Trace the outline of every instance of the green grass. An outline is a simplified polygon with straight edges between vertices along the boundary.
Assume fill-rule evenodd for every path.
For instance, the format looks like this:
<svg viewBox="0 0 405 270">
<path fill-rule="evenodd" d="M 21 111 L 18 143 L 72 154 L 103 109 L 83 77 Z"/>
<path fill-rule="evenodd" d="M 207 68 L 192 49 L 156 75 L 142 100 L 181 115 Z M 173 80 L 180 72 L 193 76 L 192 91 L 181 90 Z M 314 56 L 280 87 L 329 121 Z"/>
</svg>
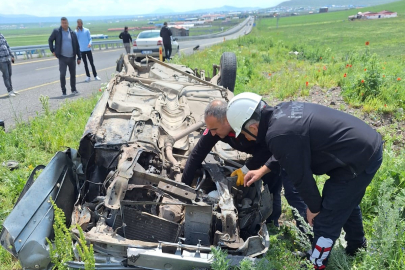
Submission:
<svg viewBox="0 0 405 270">
<path fill-rule="evenodd" d="M 233 41 L 227 41 L 221 44 L 188 56 L 183 56 L 175 61 L 196 68 L 201 68 L 211 73 L 212 64 L 218 64 L 222 52 L 231 51 L 236 53 L 238 61 L 238 72 L 235 92 L 252 91 L 263 95 L 271 105 L 272 98 L 289 99 L 308 94 L 311 87 L 319 86 L 325 91 L 331 87 L 342 86 L 345 101 L 350 105 L 366 112 L 392 114 L 394 120 L 403 121 L 405 116 L 397 113 L 398 109 L 405 108 L 405 81 L 403 42 L 405 34 L 401 30 L 405 13 L 405 0 L 369 10 L 388 9 L 399 13 L 399 18 L 374 21 L 364 21 L 350 22 L 344 21 L 353 11 L 293 17 L 280 19 L 280 28 L 275 29 L 275 19 L 260 19 L 250 35 Z M 361 205 L 364 217 L 365 229 L 370 247 L 355 258 L 350 258 L 345 255 L 340 244 L 335 245 L 328 269 L 405 269 L 405 224 L 404 219 L 405 191 L 405 150 L 399 150 L 393 146 L 393 142 L 398 141 L 398 130 L 388 126 L 380 128 L 387 143 L 384 153 L 384 162 L 367 190 Z M 36 118 L 28 124 L 20 124 L 13 130 L 7 133 L 0 132 L 0 161 L 12 159 L 20 161 L 20 168 L 11 172 L 0 165 L 0 224 L 9 213 L 31 170 L 38 164 L 47 164 L 56 151 L 62 150 L 67 146 L 77 148 L 86 121 L 97 100 L 97 96 L 87 100 L 81 100 L 66 104 L 59 110 L 53 113 L 45 109 L 45 114 Z M 271 246 L 266 258 L 271 265 L 254 267 L 246 261 L 237 269 L 287 269 L 296 270 L 301 261 L 290 253 L 300 248 L 299 237 L 294 226 L 282 226 L 280 230 L 272 228 L 271 233 Z M 18 269 L 18 265 L 4 250 L 0 248 L 0 269 Z M 301 56 L 289 55 L 294 49 L 305 53 Z M 284 206 L 283 212 L 291 218 L 290 210 Z M 317 176 L 320 185 L 326 178 Z M 223 266 L 226 262 L 221 261 L 219 265 Z M 367 47 L 365 41 L 371 42 Z"/>
<path fill-rule="evenodd" d="M 24 123 L 17 124 L 16 128 L 6 133 L 0 129 L 0 161 L 15 160 L 21 164 L 18 169 L 11 171 L 0 164 L 0 225 L 10 212 L 27 179 L 34 167 L 41 164 L 47 164 L 57 151 L 63 151 L 67 147 L 71 147 L 77 149 L 86 123 L 100 95 L 96 95 L 88 99 L 80 99 L 76 101 L 65 103 L 60 109 L 55 112 L 50 112 L 48 107 L 46 98 L 43 99 L 44 111 L 42 115 L 35 118 L 28 124 Z M 0 269 L 4 270 L 19 269 L 18 263 L 2 248 L 0 248 Z"/>
<path fill-rule="evenodd" d="M 405 16 L 397 18 L 376 20 L 365 20 L 353 22 L 345 21 L 335 21 L 339 17 L 345 18 L 351 11 L 340 12 L 283 18 L 284 25 L 276 29 L 274 25 L 275 19 L 260 19 L 251 35 L 213 47 L 200 53 L 177 60 L 181 63 L 211 71 L 213 63 L 217 63 L 223 51 L 231 51 L 236 53 L 239 67 L 236 88 L 236 93 L 249 90 L 265 95 L 270 99 L 274 97 L 281 99 L 289 98 L 299 95 L 307 95 L 310 88 L 315 85 L 319 86 L 326 90 L 332 87 L 341 86 L 344 90 L 344 97 L 349 104 L 356 107 L 361 106 L 366 113 L 372 111 L 394 113 L 400 108 L 405 109 L 405 87 L 404 83 L 405 73 L 404 67 L 405 61 L 405 55 L 403 49 L 405 45 L 405 34 L 398 30 L 405 22 Z M 377 8 L 373 10 L 389 9 L 405 15 L 405 2 L 401 1 Z M 288 53 L 296 50 L 301 53 L 298 57 Z"/>
<path fill-rule="evenodd" d="M 250 91 L 261 94 L 271 105 L 273 98 L 288 100 L 307 95 L 312 87 L 320 87 L 325 92 L 332 87 L 341 86 L 344 99 L 351 107 L 378 117 L 390 114 L 394 121 L 404 122 L 404 115 L 398 111 L 405 109 L 405 70 L 404 35 L 400 30 L 405 21 L 405 1 L 367 9 L 373 11 L 385 9 L 399 12 L 399 18 L 349 22 L 346 17 L 355 11 L 347 11 L 323 14 L 283 18 L 279 22 L 280 27 L 276 29 L 274 19 L 260 19 L 250 35 L 237 40 L 225 42 L 189 56 L 184 56 L 174 61 L 195 68 L 201 68 L 211 73 L 212 64 L 218 64 L 221 54 L 228 51 L 233 52 L 237 55 L 238 69 L 235 93 Z M 405 151 L 394 147 L 393 143 L 404 142 L 398 131 L 399 126 L 384 126 L 378 130 L 383 134 L 386 144 L 383 163 L 366 192 L 361 205 L 369 248 L 354 258 L 347 257 L 341 244 L 337 243 L 331 255 L 330 263 L 327 269 L 405 269 L 405 190 Z M 294 244 L 298 239 L 293 227 L 284 227 L 272 233 L 273 244 L 266 257 L 270 264 L 270 269 L 297 269 L 298 259 L 290 254 L 298 247 Z M 325 181 L 326 177 L 317 177 L 319 187 Z M 291 55 L 291 51 L 303 52 L 299 56 Z M 269 268 L 251 267 L 247 269 L 267 269 Z M 290 212 L 284 207 L 285 213 Z"/>
</svg>

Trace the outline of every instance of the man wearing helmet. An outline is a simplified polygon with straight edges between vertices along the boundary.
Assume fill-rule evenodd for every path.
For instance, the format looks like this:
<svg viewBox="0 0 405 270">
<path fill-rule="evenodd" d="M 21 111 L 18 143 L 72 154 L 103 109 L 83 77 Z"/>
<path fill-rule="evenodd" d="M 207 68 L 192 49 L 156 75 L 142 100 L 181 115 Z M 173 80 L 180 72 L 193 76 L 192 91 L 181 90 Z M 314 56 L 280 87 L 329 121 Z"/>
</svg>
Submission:
<svg viewBox="0 0 405 270">
<path fill-rule="evenodd" d="M 182 181 L 191 186 L 195 172 L 218 141 L 222 141 L 228 144 L 233 148 L 239 151 L 245 152 L 254 155 L 251 159 L 246 162 L 245 166 L 233 172 L 231 176 L 238 176 L 237 185 L 244 185 L 244 175 L 251 169 L 257 169 L 272 156 L 266 145 L 257 145 L 255 141 L 248 141 L 245 136 L 235 136 L 235 132 L 233 131 L 226 118 L 227 102 L 220 100 L 213 100 L 206 108 L 204 115 L 207 128 L 190 155 L 183 172 Z M 300 214 L 305 217 L 306 210 L 306 206 L 291 183 L 286 176 L 284 172 L 277 168 L 263 178 L 264 183 L 268 185 L 269 190 L 273 195 L 273 212 L 267 220 L 268 223 L 271 222 L 278 227 L 278 220 L 281 214 L 281 197 L 280 192 L 283 184 L 285 190 L 284 194 L 289 204 L 297 209 Z"/>
<path fill-rule="evenodd" d="M 248 171 L 244 179 L 244 185 L 249 186 L 279 165 L 284 168 L 300 194 L 307 206 L 307 220 L 314 228 L 313 250 L 309 258 L 314 265 L 315 269 L 324 269 L 335 240 L 340 236 L 341 229 L 345 229 L 347 245 L 346 252 L 353 256 L 359 248 L 366 247 L 366 241 L 363 228 L 361 211 L 359 205 L 368 186 L 382 162 L 382 140 L 380 135 L 363 121 L 351 115 L 317 104 L 297 102 L 287 102 L 281 103 L 274 107 L 264 105 L 260 96 L 253 93 L 243 93 L 234 97 L 229 103 L 227 111 L 227 119 L 237 136 L 240 132 L 245 135 L 247 139 L 254 140 L 259 144 L 265 143 L 273 155 L 260 169 Z M 321 196 L 315 181 L 313 174 L 318 175 L 326 174 L 330 177 L 325 183 Z"/>
</svg>

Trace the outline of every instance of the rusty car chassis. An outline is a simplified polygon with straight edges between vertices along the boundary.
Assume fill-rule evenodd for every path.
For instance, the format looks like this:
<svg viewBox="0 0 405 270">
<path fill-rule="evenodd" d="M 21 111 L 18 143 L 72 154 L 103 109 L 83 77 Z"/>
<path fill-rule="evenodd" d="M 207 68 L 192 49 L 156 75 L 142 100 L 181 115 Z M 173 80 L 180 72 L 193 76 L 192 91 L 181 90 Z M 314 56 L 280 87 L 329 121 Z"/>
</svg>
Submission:
<svg viewBox="0 0 405 270">
<path fill-rule="evenodd" d="M 231 172 L 242 165 L 249 156 L 234 150 L 222 142 L 218 142 L 195 175 L 194 183 L 190 186 L 181 183 L 182 172 L 188 157 L 204 131 L 203 113 L 210 100 L 219 99 L 228 100 L 233 97 L 233 91 L 236 75 L 236 56 L 232 53 L 223 53 L 220 66 L 214 65 L 213 78 L 207 77 L 204 70 L 193 70 L 185 66 L 164 63 L 152 58 L 137 62 L 133 54 L 122 56 L 117 62 L 117 73 L 111 80 L 89 118 L 78 150 L 70 149 L 56 154 L 35 180 L 30 177 L 13 210 L 4 222 L 0 237 L 1 245 L 17 258 L 24 269 L 51 269 L 52 265 L 46 238 L 53 240 L 54 211 L 50 199 L 65 212 L 67 226 L 79 224 L 84 231 L 87 244 L 93 244 L 97 269 L 209 269 L 213 259 L 211 247 L 226 249 L 232 264 L 237 264 L 242 258 L 253 258 L 265 253 L 270 245 L 265 220 L 272 213 L 271 203 L 272 197 L 267 187 L 258 182 L 250 187 L 237 187 L 235 177 L 230 177 Z M 75 259 L 66 264 L 72 269 L 84 269 L 84 264 L 75 251 Z"/>
</svg>

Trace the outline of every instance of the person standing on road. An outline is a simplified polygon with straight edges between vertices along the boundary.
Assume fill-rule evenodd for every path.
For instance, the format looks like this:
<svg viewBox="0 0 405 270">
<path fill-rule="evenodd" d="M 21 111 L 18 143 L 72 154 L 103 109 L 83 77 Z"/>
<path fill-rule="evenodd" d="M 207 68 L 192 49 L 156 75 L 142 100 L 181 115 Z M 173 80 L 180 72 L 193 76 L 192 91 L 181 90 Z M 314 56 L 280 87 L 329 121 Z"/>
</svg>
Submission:
<svg viewBox="0 0 405 270">
<path fill-rule="evenodd" d="M 170 60 L 171 59 L 172 47 L 171 43 L 172 39 L 172 31 L 168 27 L 168 23 L 166 22 L 164 22 L 164 24 L 162 28 L 161 27 L 160 35 L 162 38 L 165 51 L 165 55 L 166 59 Z"/>
<path fill-rule="evenodd" d="M 2 34 L 0 34 L 0 69 L 2 73 L 3 77 L 4 83 L 8 92 L 9 97 L 15 97 L 17 93 L 13 91 L 12 80 L 11 82 L 12 71 L 11 62 L 14 63 L 14 57 L 10 48 L 6 40 Z"/>
<path fill-rule="evenodd" d="M 125 49 L 127 54 L 131 53 L 131 48 L 132 38 L 129 32 L 128 31 L 128 26 L 125 26 L 124 29 L 124 31 L 120 33 L 119 38 L 123 40 L 124 47 Z"/>
<path fill-rule="evenodd" d="M 48 41 L 50 50 L 53 54 L 59 60 L 60 80 L 62 92 L 63 96 L 66 96 L 66 73 L 67 67 L 69 68 L 70 78 L 70 83 L 72 94 L 78 94 L 76 87 L 76 70 L 75 61 L 77 55 L 77 65 L 80 65 L 81 61 L 81 56 L 80 49 L 77 37 L 75 33 L 70 28 L 66 17 L 61 17 L 61 28 L 55 28 L 50 36 Z M 53 44 L 55 41 L 55 47 Z"/>
<path fill-rule="evenodd" d="M 80 18 L 77 21 L 77 26 L 75 31 L 78 39 L 80 50 L 82 56 L 86 74 L 87 78 L 86 76 L 85 82 L 89 82 L 90 80 L 90 74 L 88 66 L 87 59 L 89 60 L 95 80 L 100 80 L 100 79 L 97 75 L 96 69 L 93 62 L 93 57 L 91 48 L 92 44 L 92 40 L 91 35 L 89 29 L 83 27 L 83 22 Z"/>
<path fill-rule="evenodd" d="M 314 239 L 312 245 L 312 251 L 308 256 L 315 269 L 325 269 L 331 251 L 343 228 L 346 233 L 345 238 L 347 242 L 346 253 L 352 256 L 361 248 L 365 248 L 367 244 L 363 227 L 361 211 L 359 205 L 368 186 L 382 163 L 383 144 L 381 135 L 360 119 L 346 113 L 313 103 L 293 102 L 283 102 L 274 107 L 268 106 L 262 106 L 261 96 L 253 93 L 243 93 L 236 96 L 230 101 L 227 111 L 227 118 L 236 135 L 243 134 L 247 139 L 266 144 L 273 155 L 260 169 L 248 171 L 244 179 L 245 186 L 249 186 L 280 165 L 285 169 L 307 206 L 307 220 L 314 229 Z M 321 196 L 313 175 L 326 175 L 330 177 L 324 184 Z"/>
</svg>

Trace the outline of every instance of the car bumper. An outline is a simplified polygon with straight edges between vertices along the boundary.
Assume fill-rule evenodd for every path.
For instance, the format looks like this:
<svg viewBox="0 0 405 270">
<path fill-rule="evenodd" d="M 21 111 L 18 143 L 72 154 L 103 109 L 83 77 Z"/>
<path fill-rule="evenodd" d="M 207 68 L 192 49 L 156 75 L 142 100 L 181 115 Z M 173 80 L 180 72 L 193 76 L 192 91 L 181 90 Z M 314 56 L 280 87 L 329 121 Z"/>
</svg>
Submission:
<svg viewBox="0 0 405 270">
<path fill-rule="evenodd" d="M 159 48 L 147 49 L 139 49 L 133 48 L 133 53 L 136 54 L 137 57 L 146 57 L 147 55 L 155 57 L 155 56 L 159 56 Z M 176 54 L 178 51 L 178 46 L 174 47 L 172 47 L 172 55 Z M 149 51 L 152 53 L 147 54 L 141 53 L 144 51 Z M 165 56 L 165 52 L 164 48 L 162 48 L 162 52 L 163 56 Z"/>
</svg>

